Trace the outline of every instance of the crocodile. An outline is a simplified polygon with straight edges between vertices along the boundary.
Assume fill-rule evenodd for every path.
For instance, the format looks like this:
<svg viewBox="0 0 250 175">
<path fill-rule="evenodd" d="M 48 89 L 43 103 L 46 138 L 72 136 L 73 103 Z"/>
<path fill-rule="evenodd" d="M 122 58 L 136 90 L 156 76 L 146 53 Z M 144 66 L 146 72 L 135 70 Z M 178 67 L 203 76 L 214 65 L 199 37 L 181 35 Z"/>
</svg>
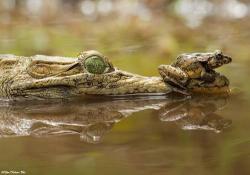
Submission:
<svg viewBox="0 0 250 175">
<path fill-rule="evenodd" d="M 81 52 L 78 56 L 73 58 L 67 57 L 38 55 L 32 56 L 0 55 L 0 99 L 16 99 L 20 98 L 31 99 L 41 99 L 62 98 L 79 97 L 85 95 L 145 95 L 152 94 L 156 95 L 176 92 L 189 95 L 195 93 L 212 93 L 214 94 L 229 93 L 229 82 L 227 78 L 214 71 L 214 69 L 223 65 L 230 63 L 232 59 L 228 56 L 223 55 L 221 52 L 182 54 L 182 56 L 177 58 L 177 61 L 170 66 L 166 65 L 159 66 L 159 72 L 161 76 L 157 77 L 148 77 L 123 71 L 113 66 L 109 59 L 98 51 L 91 50 L 89 51 Z"/>
</svg>

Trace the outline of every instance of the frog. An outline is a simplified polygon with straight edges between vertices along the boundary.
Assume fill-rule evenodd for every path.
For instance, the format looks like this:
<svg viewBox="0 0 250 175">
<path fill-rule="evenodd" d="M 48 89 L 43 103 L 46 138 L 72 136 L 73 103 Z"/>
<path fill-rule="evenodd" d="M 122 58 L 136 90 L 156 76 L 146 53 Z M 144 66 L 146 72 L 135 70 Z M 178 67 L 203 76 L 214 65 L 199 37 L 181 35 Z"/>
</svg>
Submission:
<svg viewBox="0 0 250 175">
<path fill-rule="evenodd" d="M 225 88 L 228 88 L 229 84 L 229 80 L 224 76 L 214 70 L 215 69 L 220 67 L 225 64 L 232 63 L 232 58 L 228 56 L 223 54 L 221 50 L 215 50 L 214 52 L 200 53 L 185 53 L 178 56 L 175 62 L 170 65 L 160 65 L 158 69 L 166 84 L 168 86 L 174 91 L 182 94 L 189 95 L 194 91 L 200 91 L 203 93 L 204 91 L 209 92 L 216 91 L 220 92 L 221 91 L 225 92 Z"/>
</svg>

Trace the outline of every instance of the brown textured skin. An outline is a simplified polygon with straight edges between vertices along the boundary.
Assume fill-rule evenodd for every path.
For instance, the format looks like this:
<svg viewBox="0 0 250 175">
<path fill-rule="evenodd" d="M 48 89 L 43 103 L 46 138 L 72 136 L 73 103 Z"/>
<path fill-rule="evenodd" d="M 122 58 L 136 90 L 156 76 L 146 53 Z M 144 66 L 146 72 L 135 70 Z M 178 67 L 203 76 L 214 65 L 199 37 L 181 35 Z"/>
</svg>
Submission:
<svg viewBox="0 0 250 175">
<path fill-rule="evenodd" d="M 176 60 L 173 64 L 169 65 L 161 65 L 159 68 L 160 73 L 167 85 L 174 91 L 179 92 L 185 94 L 197 93 L 206 94 L 222 94 L 222 93 L 226 94 L 230 93 L 229 84 L 229 80 L 225 76 L 218 73 L 213 69 L 215 69 L 224 65 L 232 62 L 232 58 L 224 54 L 218 50 L 210 53 L 188 53 L 179 55 Z"/>
<path fill-rule="evenodd" d="M 162 79 L 159 77 L 146 77 L 122 71 L 114 67 L 112 72 L 101 74 L 92 74 L 87 72 L 82 65 L 82 58 L 71 58 L 52 56 L 45 56 L 39 55 L 30 57 L 26 57 L 11 55 L 0 55 L 0 97 L 8 98 L 11 99 L 19 97 L 32 98 L 64 98 L 91 94 L 98 95 L 123 95 L 130 94 L 163 93 L 168 93 L 169 91 Z M 101 54 L 95 51 L 88 51 L 87 54 Z"/>
<path fill-rule="evenodd" d="M 159 66 L 159 70 L 161 77 L 147 77 L 126 72 L 118 69 L 112 65 L 107 58 L 97 51 L 82 52 L 77 58 L 70 58 L 54 56 L 48 56 L 38 55 L 29 57 L 10 55 L 0 55 L 0 97 L 10 99 L 26 98 L 31 99 L 65 98 L 86 95 L 132 95 L 165 94 L 173 91 L 182 92 L 177 89 L 180 87 L 191 92 L 197 92 L 214 94 L 223 93 L 228 93 L 228 87 L 229 83 L 226 77 L 220 75 L 214 71 L 210 71 L 214 68 L 223 65 L 216 60 L 212 62 L 208 59 L 208 55 L 215 55 L 211 53 L 204 53 L 197 57 L 197 54 L 192 54 L 190 60 L 190 54 L 183 54 L 184 59 L 178 59 L 174 66 L 168 65 L 163 65 Z M 109 66 L 109 70 L 101 74 L 93 74 L 88 72 L 85 67 L 84 61 L 91 56 L 98 56 Z M 188 68 L 189 72 L 194 75 L 204 66 L 203 75 L 193 76 L 188 75 L 185 70 Z M 210 81 L 207 77 L 202 76 L 208 72 L 213 75 L 214 81 Z M 189 67 L 200 63 L 201 59 L 205 59 L 201 65 L 190 70 Z M 165 85 L 174 81 L 177 88 Z"/>
</svg>

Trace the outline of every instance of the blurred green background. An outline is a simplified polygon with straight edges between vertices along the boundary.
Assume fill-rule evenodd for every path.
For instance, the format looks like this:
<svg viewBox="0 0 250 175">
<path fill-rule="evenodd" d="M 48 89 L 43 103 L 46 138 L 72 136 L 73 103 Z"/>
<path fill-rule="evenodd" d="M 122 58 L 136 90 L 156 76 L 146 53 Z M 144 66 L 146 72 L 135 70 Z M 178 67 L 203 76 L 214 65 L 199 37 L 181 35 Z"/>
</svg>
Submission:
<svg viewBox="0 0 250 175">
<path fill-rule="evenodd" d="M 11 53 L 21 55 L 30 55 L 39 54 L 69 56 L 76 56 L 80 51 L 85 50 L 94 49 L 102 52 L 109 57 L 115 64 L 127 70 L 148 75 L 157 74 L 156 67 L 161 63 L 168 63 L 175 59 L 178 54 L 185 52 L 201 52 L 212 51 L 216 49 L 220 49 L 233 57 L 235 62 L 240 61 L 249 63 L 249 58 L 250 36 L 249 29 L 250 25 L 249 21 L 250 17 L 249 12 L 250 6 L 250 2 L 246 0 L 166 0 L 52 0 L 0 0 L 0 53 Z"/>
</svg>

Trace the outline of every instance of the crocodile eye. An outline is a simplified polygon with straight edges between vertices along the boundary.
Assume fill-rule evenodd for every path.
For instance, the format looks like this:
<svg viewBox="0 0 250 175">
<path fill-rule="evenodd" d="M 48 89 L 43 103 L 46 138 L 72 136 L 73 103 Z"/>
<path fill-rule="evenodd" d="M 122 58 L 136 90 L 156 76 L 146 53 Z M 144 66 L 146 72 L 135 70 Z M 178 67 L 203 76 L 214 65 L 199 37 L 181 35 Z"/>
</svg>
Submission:
<svg viewBox="0 0 250 175">
<path fill-rule="evenodd" d="M 96 55 L 92 55 L 94 56 L 91 56 L 87 58 L 86 59 L 84 63 L 84 66 L 86 70 L 90 73 L 95 74 L 101 74 L 109 72 L 110 68 L 110 65 L 101 57 Z"/>
</svg>

